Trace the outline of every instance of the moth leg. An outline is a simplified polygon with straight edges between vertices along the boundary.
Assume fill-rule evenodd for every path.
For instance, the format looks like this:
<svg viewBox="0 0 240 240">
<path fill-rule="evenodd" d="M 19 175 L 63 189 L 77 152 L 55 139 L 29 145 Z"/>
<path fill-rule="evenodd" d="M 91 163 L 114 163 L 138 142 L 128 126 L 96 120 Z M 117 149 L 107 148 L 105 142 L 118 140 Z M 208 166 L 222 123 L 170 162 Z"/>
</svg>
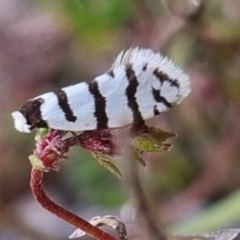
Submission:
<svg viewBox="0 0 240 240">
<path fill-rule="evenodd" d="M 75 145 L 77 142 L 81 143 L 79 138 L 77 134 L 75 133 L 77 132 L 71 131 L 70 132 L 74 137 Z"/>
</svg>

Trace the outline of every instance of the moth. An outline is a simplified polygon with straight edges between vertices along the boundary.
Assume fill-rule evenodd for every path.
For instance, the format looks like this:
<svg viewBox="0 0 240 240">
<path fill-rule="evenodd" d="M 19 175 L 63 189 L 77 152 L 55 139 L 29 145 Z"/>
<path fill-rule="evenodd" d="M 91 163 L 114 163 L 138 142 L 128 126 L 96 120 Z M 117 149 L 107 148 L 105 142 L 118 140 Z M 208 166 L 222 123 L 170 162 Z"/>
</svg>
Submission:
<svg viewBox="0 0 240 240">
<path fill-rule="evenodd" d="M 190 84 L 189 77 L 177 66 L 172 61 L 166 57 L 149 49 L 144 49 L 136 47 L 120 53 L 109 70 L 105 73 L 88 82 L 83 82 L 63 88 L 59 90 L 42 94 L 26 101 L 19 109 L 11 114 L 13 118 L 15 127 L 18 131 L 27 133 L 36 128 L 48 128 L 69 131 L 80 131 L 111 128 L 121 128 L 133 124 L 137 125 L 142 124 L 146 120 L 167 111 L 175 105 L 179 104 L 190 92 Z"/>
</svg>

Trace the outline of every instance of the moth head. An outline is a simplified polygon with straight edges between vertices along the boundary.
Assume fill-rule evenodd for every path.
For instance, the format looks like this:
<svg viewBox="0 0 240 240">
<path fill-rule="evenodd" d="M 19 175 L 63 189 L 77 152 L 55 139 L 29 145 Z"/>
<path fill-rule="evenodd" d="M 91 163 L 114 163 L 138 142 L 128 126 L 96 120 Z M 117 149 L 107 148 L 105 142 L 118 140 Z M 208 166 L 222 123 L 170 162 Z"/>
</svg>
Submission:
<svg viewBox="0 0 240 240">
<path fill-rule="evenodd" d="M 47 127 L 47 123 L 43 120 L 42 120 L 40 107 L 43 102 L 43 99 L 39 98 L 40 99 L 31 99 L 26 102 L 22 106 L 19 110 L 14 112 L 11 114 L 13 118 L 15 127 L 18 131 L 23 132 L 29 133 L 32 129 L 36 128 Z"/>
</svg>

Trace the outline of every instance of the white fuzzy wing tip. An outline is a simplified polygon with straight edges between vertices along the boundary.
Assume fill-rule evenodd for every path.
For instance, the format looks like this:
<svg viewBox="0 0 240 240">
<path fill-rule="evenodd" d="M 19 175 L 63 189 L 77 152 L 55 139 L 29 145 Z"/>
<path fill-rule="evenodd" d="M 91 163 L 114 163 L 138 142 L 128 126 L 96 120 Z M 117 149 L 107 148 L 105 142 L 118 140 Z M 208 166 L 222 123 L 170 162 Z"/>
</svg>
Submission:
<svg viewBox="0 0 240 240">
<path fill-rule="evenodd" d="M 124 65 L 129 64 L 133 65 L 134 69 L 142 69 L 147 64 L 147 70 L 151 75 L 153 70 L 157 69 L 167 75 L 171 79 L 176 80 L 179 84 L 179 99 L 177 103 L 180 103 L 184 98 L 188 96 L 191 91 L 190 82 L 189 76 L 183 72 L 183 70 L 179 67 L 171 60 L 167 57 L 159 53 L 157 53 L 150 49 L 146 49 L 138 47 L 134 47 L 136 48 L 131 48 L 125 51 L 122 51 L 117 57 L 115 61 L 112 66 L 112 69 Z"/>
<path fill-rule="evenodd" d="M 11 115 L 14 121 L 14 125 L 17 130 L 21 132 L 29 133 L 31 132 L 30 127 L 27 123 L 27 120 L 26 119 L 21 112 L 17 111 L 13 112 L 12 111 Z"/>
<path fill-rule="evenodd" d="M 186 74 L 182 74 L 182 75 L 179 81 L 180 83 L 180 91 L 179 95 L 181 96 L 179 100 L 179 103 L 186 97 L 190 94 L 191 91 L 190 80 L 189 76 Z"/>
</svg>

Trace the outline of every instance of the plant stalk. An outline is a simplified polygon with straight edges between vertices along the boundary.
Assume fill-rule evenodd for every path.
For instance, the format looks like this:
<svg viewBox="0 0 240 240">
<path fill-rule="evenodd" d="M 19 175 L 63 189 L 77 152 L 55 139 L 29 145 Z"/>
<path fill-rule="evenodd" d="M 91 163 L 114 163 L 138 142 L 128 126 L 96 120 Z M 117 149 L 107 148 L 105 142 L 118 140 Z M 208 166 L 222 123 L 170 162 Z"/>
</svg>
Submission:
<svg viewBox="0 0 240 240">
<path fill-rule="evenodd" d="M 60 218 L 64 220 L 70 224 L 82 230 L 87 234 L 95 239 L 100 240 L 117 240 L 112 236 L 110 235 L 98 228 L 93 226 L 91 224 L 80 217 L 65 209 L 53 201 L 46 195 L 42 185 L 43 172 L 42 171 L 32 167 L 30 184 L 32 192 L 32 193 L 37 202 L 44 208 L 51 212 Z"/>
</svg>

